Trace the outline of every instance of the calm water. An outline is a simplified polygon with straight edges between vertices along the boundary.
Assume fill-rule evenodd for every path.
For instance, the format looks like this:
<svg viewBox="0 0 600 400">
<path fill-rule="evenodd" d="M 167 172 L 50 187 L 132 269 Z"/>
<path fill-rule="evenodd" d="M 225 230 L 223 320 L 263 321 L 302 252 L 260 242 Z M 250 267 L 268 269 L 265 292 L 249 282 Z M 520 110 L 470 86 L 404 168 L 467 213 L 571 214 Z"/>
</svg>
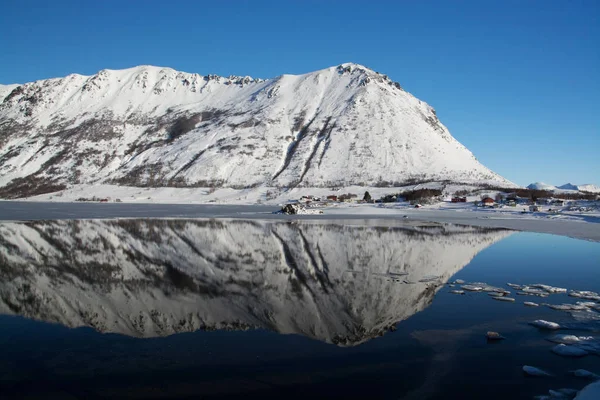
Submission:
<svg viewBox="0 0 600 400">
<path fill-rule="evenodd" d="M 549 334 L 526 324 L 536 318 L 598 327 L 576 315 L 542 306 L 534 308 L 523 307 L 523 300 L 554 304 L 575 303 L 576 299 L 560 293 L 544 298 L 517 296 L 505 283 L 541 283 L 570 289 L 600 291 L 600 244 L 555 236 L 436 224 L 367 221 L 293 222 L 225 220 L 76 220 L 0 223 L 0 398 L 239 398 L 526 399 L 563 387 L 581 388 L 588 382 L 568 376 L 567 370 L 582 368 L 600 373 L 600 356 L 566 359 L 550 352 Z M 498 302 L 484 293 L 450 294 L 449 281 L 483 282 L 511 290 L 516 303 Z M 541 367 L 557 375 L 551 379 L 523 377 L 521 365 Z M 504 342 L 489 344 L 484 337 L 489 329 L 508 337 Z"/>
</svg>

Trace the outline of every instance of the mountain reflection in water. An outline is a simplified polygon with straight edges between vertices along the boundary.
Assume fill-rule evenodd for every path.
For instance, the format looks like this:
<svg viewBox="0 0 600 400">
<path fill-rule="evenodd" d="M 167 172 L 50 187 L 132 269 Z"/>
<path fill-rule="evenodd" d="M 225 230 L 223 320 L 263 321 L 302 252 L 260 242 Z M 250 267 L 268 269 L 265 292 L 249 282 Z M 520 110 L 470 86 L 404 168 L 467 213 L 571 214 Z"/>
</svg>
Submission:
<svg viewBox="0 0 600 400">
<path fill-rule="evenodd" d="M 199 330 L 237 330 L 261 328 L 283 333 L 293 333 L 343 346 L 353 346 L 383 334 L 405 319 L 427 307 L 440 287 L 482 250 L 512 233 L 504 230 L 423 223 L 390 226 L 360 226 L 339 222 L 270 222 L 235 220 L 138 220 L 43 221 L 0 224 L 0 314 L 13 314 L 72 327 L 89 326 L 101 332 L 112 332 L 138 337 L 152 337 Z"/>
</svg>

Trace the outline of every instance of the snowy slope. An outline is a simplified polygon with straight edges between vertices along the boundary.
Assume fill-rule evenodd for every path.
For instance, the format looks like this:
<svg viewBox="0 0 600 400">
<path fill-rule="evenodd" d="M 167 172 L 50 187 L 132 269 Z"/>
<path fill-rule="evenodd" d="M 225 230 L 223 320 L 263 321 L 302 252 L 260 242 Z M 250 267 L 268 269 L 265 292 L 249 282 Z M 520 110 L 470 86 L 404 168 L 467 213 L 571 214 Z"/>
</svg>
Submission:
<svg viewBox="0 0 600 400">
<path fill-rule="evenodd" d="M 17 84 L 5 85 L 0 84 L 0 103 L 2 103 L 2 102 L 6 96 L 8 96 L 13 90 L 19 86 L 21 86 Z"/>
<path fill-rule="evenodd" d="M 480 251 L 512 233 L 504 230 L 425 224 L 408 225 L 404 228 L 356 226 L 316 222 L 276 223 L 234 220 L 113 220 L 63 221 L 0 223 L 0 313 L 15 314 L 74 327 L 89 326 L 103 332 L 114 332 L 139 337 L 150 337 L 203 329 L 245 329 L 258 327 L 284 333 L 294 333 L 341 345 L 354 345 L 383 334 L 396 323 L 427 307 L 438 289 Z"/>
<path fill-rule="evenodd" d="M 302 75 L 284 75 L 269 80 L 184 73 L 167 68 L 144 66 L 123 70 L 104 70 L 93 76 L 72 75 L 20 85 L 13 89 L 0 104 L 0 188 L 0 197 L 16 197 L 57 190 L 67 185 L 105 183 L 149 187 L 286 187 L 377 186 L 420 181 L 449 181 L 509 186 L 513 184 L 481 165 L 467 149 L 452 137 L 438 119 L 433 108 L 408 93 L 386 76 L 356 64 L 349 63 Z"/>
</svg>

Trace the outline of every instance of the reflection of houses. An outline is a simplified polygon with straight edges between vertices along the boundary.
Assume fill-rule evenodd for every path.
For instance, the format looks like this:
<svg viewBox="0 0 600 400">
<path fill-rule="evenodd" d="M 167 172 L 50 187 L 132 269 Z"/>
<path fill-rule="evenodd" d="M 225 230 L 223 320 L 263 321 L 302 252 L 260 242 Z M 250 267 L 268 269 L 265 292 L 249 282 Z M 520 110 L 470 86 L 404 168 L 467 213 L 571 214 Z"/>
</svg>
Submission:
<svg viewBox="0 0 600 400">
<path fill-rule="evenodd" d="M 489 197 L 485 197 L 487 198 L 482 199 L 482 205 L 485 206 L 489 207 L 493 207 L 495 203 L 494 199 L 493 199 Z"/>
</svg>

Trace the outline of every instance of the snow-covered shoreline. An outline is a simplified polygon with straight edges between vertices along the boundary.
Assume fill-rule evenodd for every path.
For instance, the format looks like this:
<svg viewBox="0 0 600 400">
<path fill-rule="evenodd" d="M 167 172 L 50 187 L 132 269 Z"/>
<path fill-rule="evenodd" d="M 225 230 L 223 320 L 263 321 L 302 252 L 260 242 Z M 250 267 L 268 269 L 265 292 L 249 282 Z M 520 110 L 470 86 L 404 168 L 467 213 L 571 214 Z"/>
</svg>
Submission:
<svg viewBox="0 0 600 400">
<path fill-rule="evenodd" d="M 417 209 L 406 206 L 366 204 L 351 204 L 341 203 L 321 208 L 324 214 L 287 216 L 275 213 L 281 208 L 277 205 L 172 204 L 125 203 L 54 202 L 12 201 L 2 201 L 0 205 L 0 221 L 55 219 L 97 219 L 120 218 L 229 218 L 252 219 L 347 220 L 356 222 L 369 219 L 388 220 L 391 225 L 411 221 L 424 221 L 507 229 L 552 234 L 600 242 L 600 217 L 595 213 L 577 213 L 553 214 L 541 212 L 521 214 L 518 210 L 508 211 L 504 209 L 469 209 L 465 206 L 459 205 L 446 206 L 434 205 Z"/>
</svg>

